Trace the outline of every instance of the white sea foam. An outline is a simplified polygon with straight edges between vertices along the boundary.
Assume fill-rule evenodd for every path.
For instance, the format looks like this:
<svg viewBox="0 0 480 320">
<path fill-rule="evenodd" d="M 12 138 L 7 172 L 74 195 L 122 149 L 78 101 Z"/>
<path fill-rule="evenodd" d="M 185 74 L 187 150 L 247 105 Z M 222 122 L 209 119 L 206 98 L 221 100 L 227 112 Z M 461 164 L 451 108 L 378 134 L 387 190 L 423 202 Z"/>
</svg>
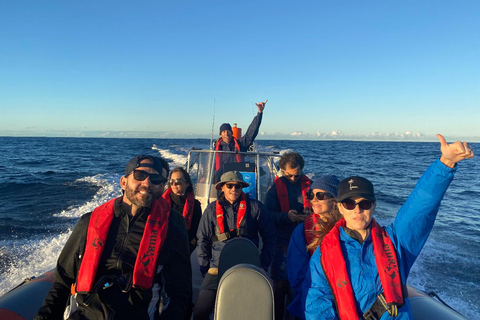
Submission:
<svg viewBox="0 0 480 320">
<path fill-rule="evenodd" d="M 42 239 L 20 240 L 14 241 L 12 246 L 10 241 L 7 249 L 1 254 L 18 257 L 10 263 L 6 265 L 0 276 L 0 296 L 20 283 L 26 278 L 39 275 L 55 267 L 56 261 L 62 249 L 71 233 L 72 229 L 70 229 L 66 232 L 55 236 Z M 76 181 L 88 182 L 100 187 L 91 200 L 79 206 L 69 208 L 53 216 L 63 218 L 77 218 L 86 213 L 90 212 L 101 204 L 111 199 L 121 195 L 119 184 L 120 175 L 110 174 L 100 174 L 90 177 L 85 177 Z"/>
<path fill-rule="evenodd" d="M 185 155 L 174 153 L 167 149 L 163 149 L 159 148 L 154 144 L 151 149 L 154 150 L 158 151 L 163 158 L 173 161 L 171 162 L 174 162 L 170 164 L 170 168 L 172 169 L 176 167 L 184 167 L 187 161 L 187 156 Z"/>
<path fill-rule="evenodd" d="M 57 258 L 61 251 L 71 232 L 69 229 L 68 231 L 52 238 L 39 240 L 35 239 L 29 240 L 22 244 L 14 243 L 12 248 L 9 248 L 9 254 L 21 258 L 14 260 L 6 266 L 6 271 L 5 269 L 0 278 L 0 295 L 2 295 L 20 283 L 25 279 L 34 276 L 38 276 L 51 269 L 55 266 Z"/>
<path fill-rule="evenodd" d="M 84 214 L 93 211 L 95 208 L 111 199 L 115 198 L 121 195 L 121 189 L 119 183 L 121 175 L 109 174 L 100 174 L 90 177 L 86 177 L 76 180 L 79 181 L 88 182 L 96 186 L 100 187 L 99 189 L 92 199 L 78 207 L 71 207 L 57 214 L 54 214 L 55 217 L 61 217 L 72 218 L 79 217 Z"/>
</svg>

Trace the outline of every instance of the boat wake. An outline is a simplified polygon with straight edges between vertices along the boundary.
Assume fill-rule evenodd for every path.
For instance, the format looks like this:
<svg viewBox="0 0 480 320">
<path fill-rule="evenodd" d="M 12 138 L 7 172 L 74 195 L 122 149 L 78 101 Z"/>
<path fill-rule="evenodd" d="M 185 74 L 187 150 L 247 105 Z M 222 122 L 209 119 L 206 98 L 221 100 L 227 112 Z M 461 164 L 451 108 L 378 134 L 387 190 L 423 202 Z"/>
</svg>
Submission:
<svg viewBox="0 0 480 320">
<path fill-rule="evenodd" d="M 39 275 L 55 267 L 57 259 L 62 249 L 69 237 L 77 220 L 71 218 L 78 218 L 82 215 L 91 211 L 101 204 L 110 199 L 117 197 L 121 195 L 119 184 L 120 175 L 108 174 L 101 174 L 90 177 L 86 177 L 76 180 L 76 182 L 83 183 L 87 182 L 99 188 L 97 192 L 92 199 L 81 205 L 69 208 L 52 216 L 63 219 L 68 218 L 72 219 L 72 225 L 64 232 L 47 237 L 42 238 L 38 237 L 26 240 L 18 240 L 2 241 L 0 253 L 1 268 L 0 271 L 0 295 L 4 294 L 27 278 Z M 60 225 L 65 222 L 59 222 Z"/>
</svg>

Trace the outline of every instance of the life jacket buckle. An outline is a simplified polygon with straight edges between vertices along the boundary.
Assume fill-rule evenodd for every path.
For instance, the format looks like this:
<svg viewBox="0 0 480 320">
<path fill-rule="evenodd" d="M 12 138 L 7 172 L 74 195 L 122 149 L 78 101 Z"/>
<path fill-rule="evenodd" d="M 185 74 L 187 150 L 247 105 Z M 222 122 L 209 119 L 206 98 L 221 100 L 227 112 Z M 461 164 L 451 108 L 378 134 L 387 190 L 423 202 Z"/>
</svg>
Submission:
<svg viewBox="0 0 480 320">
<path fill-rule="evenodd" d="M 116 280 L 117 284 L 121 289 L 123 293 L 127 293 L 132 287 L 133 281 L 133 277 L 132 273 L 128 273 L 123 275 Z"/>
<path fill-rule="evenodd" d="M 376 313 L 371 309 L 367 310 L 363 315 L 363 319 L 366 320 L 379 320 L 379 318 L 378 318 Z"/>
</svg>

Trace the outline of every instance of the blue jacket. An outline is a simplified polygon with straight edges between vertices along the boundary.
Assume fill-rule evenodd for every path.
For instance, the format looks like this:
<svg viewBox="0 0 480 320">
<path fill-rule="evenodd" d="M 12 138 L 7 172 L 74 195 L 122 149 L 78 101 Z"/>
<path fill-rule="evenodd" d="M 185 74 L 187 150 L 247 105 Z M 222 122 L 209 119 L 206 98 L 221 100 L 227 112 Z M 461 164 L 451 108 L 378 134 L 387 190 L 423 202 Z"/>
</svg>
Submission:
<svg viewBox="0 0 480 320">
<path fill-rule="evenodd" d="M 302 295 L 302 287 L 308 267 L 310 257 L 307 249 L 307 244 L 304 231 L 304 223 L 300 223 L 294 230 L 291 236 L 287 254 L 287 270 L 288 278 L 291 288 L 294 289 L 294 297 L 287 309 L 292 314 L 301 319 L 305 319 L 305 306 L 304 308 L 306 293 Z"/>
<path fill-rule="evenodd" d="M 245 215 L 245 233 L 243 237 L 247 238 L 253 242 L 259 248 L 259 233 L 262 238 L 263 244 L 260 257 L 262 268 L 267 271 L 273 259 L 275 244 L 275 231 L 272 219 L 262 203 L 256 200 L 249 199 L 247 194 L 246 199 L 247 211 Z M 212 241 L 212 237 L 216 235 L 216 228 L 217 224 L 216 215 L 216 202 L 212 202 L 206 208 L 201 219 L 197 235 L 197 252 L 200 269 L 203 275 L 210 268 L 218 268 L 218 263 L 221 251 L 228 241 Z M 224 209 L 224 218 L 230 230 L 236 228 L 236 223 L 239 201 L 235 202 L 233 205 L 226 201 L 222 193 L 219 198 L 221 204 Z"/>
<path fill-rule="evenodd" d="M 405 203 L 400 209 L 393 223 L 385 228 L 395 247 L 402 283 L 406 286 L 406 281 L 412 266 L 424 245 L 432 229 L 442 199 L 453 177 L 456 170 L 446 166 L 437 159 L 426 171 L 419 180 Z M 381 284 L 376 266 L 371 236 L 369 234 L 362 244 L 348 235 L 342 228 L 340 234 L 341 247 L 356 300 L 357 310 L 360 315 L 367 311 L 373 304 L 378 294 L 382 292 Z M 318 247 L 310 261 L 310 277 L 305 277 L 304 288 L 309 286 L 306 302 L 306 319 L 338 319 L 331 290 L 323 272 L 320 260 L 320 251 Z M 408 298 L 405 298 L 405 305 L 399 309 L 397 318 L 391 317 L 388 313 L 384 313 L 381 319 L 413 319 Z"/>
</svg>

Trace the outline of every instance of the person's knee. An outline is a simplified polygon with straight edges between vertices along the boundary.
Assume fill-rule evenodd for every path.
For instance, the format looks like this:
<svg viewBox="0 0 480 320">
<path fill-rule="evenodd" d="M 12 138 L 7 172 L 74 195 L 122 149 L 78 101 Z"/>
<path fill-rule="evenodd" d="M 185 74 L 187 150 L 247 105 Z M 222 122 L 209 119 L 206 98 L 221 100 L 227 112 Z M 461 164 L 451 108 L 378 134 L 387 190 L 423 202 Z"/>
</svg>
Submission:
<svg viewBox="0 0 480 320">
<path fill-rule="evenodd" d="M 210 314 L 213 310 L 215 302 L 216 295 L 216 291 L 210 290 L 200 290 L 198 298 L 196 304 L 195 302 L 194 313 L 194 319 L 196 320 L 209 319 Z"/>
</svg>

